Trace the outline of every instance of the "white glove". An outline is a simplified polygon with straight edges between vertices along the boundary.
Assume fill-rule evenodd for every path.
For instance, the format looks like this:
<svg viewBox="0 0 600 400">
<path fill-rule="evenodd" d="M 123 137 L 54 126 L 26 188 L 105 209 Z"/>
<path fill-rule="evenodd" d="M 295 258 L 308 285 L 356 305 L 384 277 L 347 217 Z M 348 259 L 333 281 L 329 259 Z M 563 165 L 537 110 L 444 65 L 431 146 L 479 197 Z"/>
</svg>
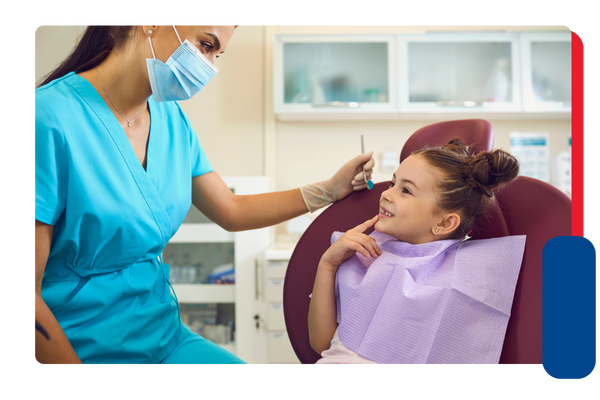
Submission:
<svg viewBox="0 0 600 400">
<path fill-rule="evenodd" d="M 343 165 L 337 173 L 330 179 L 301 187 L 301 193 L 308 210 L 312 213 L 321 208 L 345 197 L 349 194 L 354 191 L 362 190 L 367 187 L 367 183 L 364 179 L 363 174 L 363 162 L 368 181 L 371 177 L 375 163 L 372 157 L 373 151 L 359 155 Z"/>
</svg>

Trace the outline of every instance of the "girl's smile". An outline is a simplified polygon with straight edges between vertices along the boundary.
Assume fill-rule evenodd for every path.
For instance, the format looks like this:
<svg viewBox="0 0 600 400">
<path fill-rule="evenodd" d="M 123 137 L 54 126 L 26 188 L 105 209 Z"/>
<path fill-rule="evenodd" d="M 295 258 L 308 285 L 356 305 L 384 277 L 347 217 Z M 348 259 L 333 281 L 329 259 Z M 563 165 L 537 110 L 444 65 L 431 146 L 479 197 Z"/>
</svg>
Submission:
<svg viewBox="0 0 600 400">
<path fill-rule="evenodd" d="M 441 238 L 435 233 L 435 228 L 442 218 L 437 204 L 436 181 L 442 177 L 440 172 L 428 164 L 423 157 L 416 155 L 411 155 L 403 161 L 394 175 L 390 188 L 383 192 L 380 199 L 379 220 L 374 227 L 377 231 L 391 235 L 402 241 L 414 244 L 429 242 Z"/>
</svg>

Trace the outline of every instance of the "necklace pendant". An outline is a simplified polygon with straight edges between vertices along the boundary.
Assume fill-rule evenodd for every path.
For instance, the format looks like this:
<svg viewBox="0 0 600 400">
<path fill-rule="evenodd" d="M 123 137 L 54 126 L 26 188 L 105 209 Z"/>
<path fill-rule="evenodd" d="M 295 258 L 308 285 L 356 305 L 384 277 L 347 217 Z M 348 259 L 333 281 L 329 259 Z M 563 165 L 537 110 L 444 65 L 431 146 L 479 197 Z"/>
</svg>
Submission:
<svg viewBox="0 0 600 400">
<path fill-rule="evenodd" d="M 128 126 L 131 127 L 131 122 L 128 122 Z"/>
</svg>

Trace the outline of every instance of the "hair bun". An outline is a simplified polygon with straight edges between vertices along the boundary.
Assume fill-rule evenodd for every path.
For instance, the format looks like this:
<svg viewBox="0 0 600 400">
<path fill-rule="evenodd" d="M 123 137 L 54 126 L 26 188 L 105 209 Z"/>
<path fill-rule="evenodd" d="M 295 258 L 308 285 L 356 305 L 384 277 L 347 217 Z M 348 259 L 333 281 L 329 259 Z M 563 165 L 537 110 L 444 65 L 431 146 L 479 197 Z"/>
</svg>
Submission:
<svg viewBox="0 0 600 400">
<path fill-rule="evenodd" d="M 508 153 L 502 150 L 484 151 L 473 155 L 470 146 L 465 146 L 460 139 L 455 138 L 449 141 L 446 145 L 439 147 L 426 148 L 414 151 L 412 154 L 423 157 L 430 166 L 439 170 L 440 175 L 436 182 L 436 187 L 438 191 L 437 205 L 441 210 L 456 212 L 461 216 L 460 226 L 447 237 L 452 239 L 463 238 L 472 227 L 476 219 L 485 212 L 493 202 L 494 196 L 493 189 L 512 180 L 518 175 L 519 165 L 516 159 Z"/>
<path fill-rule="evenodd" d="M 482 152 L 473 157 L 465 162 L 465 180 L 471 186 L 479 190 L 488 197 L 493 197 L 492 189 L 502 185 L 514 179 L 518 174 L 519 168 L 519 164 L 516 158 L 507 152 L 498 149 L 491 152 Z"/>
</svg>

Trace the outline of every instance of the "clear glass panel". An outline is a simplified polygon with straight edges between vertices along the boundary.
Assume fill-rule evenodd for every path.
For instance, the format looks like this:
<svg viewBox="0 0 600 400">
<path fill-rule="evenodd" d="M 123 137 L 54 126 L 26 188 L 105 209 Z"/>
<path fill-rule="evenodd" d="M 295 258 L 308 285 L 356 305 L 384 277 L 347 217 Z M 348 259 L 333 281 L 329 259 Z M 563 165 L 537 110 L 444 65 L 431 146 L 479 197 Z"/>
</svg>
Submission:
<svg viewBox="0 0 600 400">
<path fill-rule="evenodd" d="M 388 56 L 387 43 L 284 43 L 284 103 L 307 103 L 320 104 L 334 102 L 388 102 Z"/>
<path fill-rule="evenodd" d="M 461 106 L 468 105 L 479 105 L 485 102 L 513 102 L 511 63 L 511 43 L 492 43 L 466 42 L 462 43 L 442 42 L 408 43 L 409 102 L 435 102 L 441 105 Z"/>
<path fill-rule="evenodd" d="M 562 102 L 571 104 L 571 42 L 531 42 L 532 79 L 533 91 L 535 99 L 539 101 Z"/>
<path fill-rule="evenodd" d="M 228 344 L 234 341 L 235 334 L 234 330 L 235 326 L 235 304 L 195 304 L 185 303 L 187 304 L 180 304 L 180 310 L 182 322 L 192 330 L 207 339 L 212 341 L 217 344 Z"/>
<path fill-rule="evenodd" d="M 163 261 L 171 267 L 170 278 L 172 284 L 220 283 L 221 284 L 234 283 L 235 279 L 234 268 L 234 243 L 168 243 L 163 251 Z"/>
</svg>

